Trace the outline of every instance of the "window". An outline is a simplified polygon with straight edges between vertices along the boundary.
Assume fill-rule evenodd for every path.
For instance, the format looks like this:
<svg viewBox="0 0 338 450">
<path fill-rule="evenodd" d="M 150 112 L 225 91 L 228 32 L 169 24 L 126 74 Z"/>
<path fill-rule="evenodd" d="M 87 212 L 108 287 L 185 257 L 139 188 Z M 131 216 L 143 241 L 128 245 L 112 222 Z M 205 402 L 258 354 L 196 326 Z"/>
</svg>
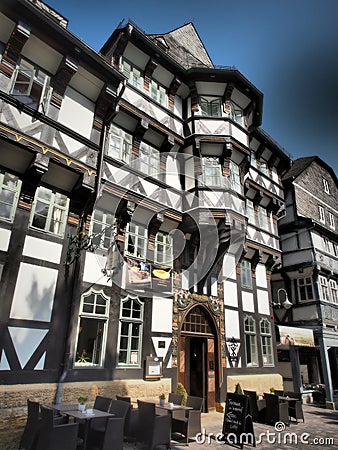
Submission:
<svg viewBox="0 0 338 450">
<path fill-rule="evenodd" d="M 132 135 L 123 131 L 112 124 L 109 137 L 109 144 L 106 152 L 108 156 L 129 164 L 132 151 Z"/>
<path fill-rule="evenodd" d="M 319 219 L 324 225 L 325 223 L 325 211 L 323 207 L 322 206 L 318 206 L 319 215 Z"/>
<path fill-rule="evenodd" d="M 212 186 L 221 187 L 222 185 L 222 175 L 220 163 L 218 157 L 204 157 L 202 158 L 203 168 L 203 174 L 204 182 L 206 186 Z"/>
<path fill-rule="evenodd" d="M 239 106 L 232 101 L 226 101 L 224 107 L 225 113 L 234 121 L 239 124 L 243 126 L 244 122 L 243 111 Z"/>
<path fill-rule="evenodd" d="M 55 193 L 44 187 L 38 187 L 33 204 L 30 219 L 30 226 L 51 233 L 61 236 L 63 236 L 66 224 L 69 204 L 69 199 L 64 195 L 59 193 Z"/>
<path fill-rule="evenodd" d="M 252 224 L 255 224 L 255 212 L 254 205 L 252 201 L 247 199 L 246 202 L 246 214 L 248 218 L 248 222 Z"/>
<path fill-rule="evenodd" d="M 262 160 L 261 159 L 259 167 L 261 172 L 266 175 L 268 175 L 268 167 L 267 162 L 264 161 Z"/>
<path fill-rule="evenodd" d="M 160 152 L 156 149 L 149 145 L 141 141 L 140 147 L 139 164 L 139 170 L 144 174 L 151 176 L 155 178 L 159 178 L 160 170 Z"/>
<path fill-rule="evenodd" d="M 0 218 L 8 221 L 13 222 L 21 188 L 22 181 L 19 178 L 11 174 L 5 172 L 0 174 Z"/>
<path fill-rule="evenodd" d="M 150 95 L 153 100 L 165 107 L 167 107 L 168 103 L 168 98 L 167 93 L 165 88 L 159 85 L 156 81 L 152 80 L 151 79 L 150 86 Z"/>
<path fill-rule="evenodd" d="M 269 231 L 269 224 L 268 220 L 267 213 L 266 209 L 261 206 L 258 206 L 258 220 L 259 226 L 263 229 L 267 231 Z"/>
<path fill-rule="evenodd" d="M 128 78 L 128 82 L 137 89 L 142 90 L 143 86 L 141 71 L 131 65 L 125 61 L 123 61 L 122 70 L 123 74 Z"/>
<path fill-rule="evenodd" d="M 297 279 L 297 284 L 298 290 L 299 300 L 304 301 L 309 300 L 313 300 L 313 292 L 312 279 L 309 277 L 305 277 L 307 278 L 303 278 Z"/>
<path fill-rule="evenodd" d="M 103 291 L 96 291 L 93 289 L 82 295 L 80 308 L 77 339 L 74 366 L 103 366 L 109 313 L 110 298 L 105 295 Z"/>
<path fill-rule="evenodd" d="M 230 180 L 231 188 L 236 191 L 236 192 L 241 193 L 241 186 L 240 177 L 239 166 L 235 163 L 232 161 L 230 161 Z"/>
<path fill-rule="evenodd" d="M 330 190 L 328 180 L 324 178 L 322 178 L 323 185 L 324 191 L 325 192 L 328 194 L 330 194 Z"/>
<path fill-rule="evenodd" d="M 335 218 L 334 213 L 333 215 L 330 211 L 328 214 L 329 218 L 329 224 L 330 228 L 335 229 Z"/>
<path fill-rule="evenodd" d="M 201 114 L 204 116 L 208 116 L 219 117 L 222 115 L 221 112 L 221 98 L 204 97 L 200 97 L 199 104 L 200 104 Z"/>
<path fill-rule="evenodd" d="M 49 84 L 51 78 L 37 67 L 21 57 L 21 61 L 19 67 L 15 70 L 13 84 L 10 93 L 31 108 L 39 110 L 45 113 L 49 100 L 50 88 Z"/>
<path fill-rule="evenodd" d="M 323 276 L 319 276 L 320 287 L 321 289 L 321 294 L 322 300 L 329 301 L 330 301 L 330 297 L 328 285 L 327 280 L 327 278 Z"/>
<path fill-rule="evenodd" d="M 118 366 L 133 366 L 140 367 L 141 363 L 141 343 L 143 323 L 144 305 L 137 297 L 131 297 L 129 296 L 121 301 L 119 330 L 118 347 Z"/>
<path fill-rule="evenodd" d="M 90 230 L 90 234 L 94 235 L 93 242 L 94 246 L 97 246 L 102 249 L 109 249 L 114 242 L 116 228 L 114 227 L 115 221 L 114 215 L 99 209 L 95 209 L 93 212 L 91 221 Z M 94 236 L 100 234 L 100 236 Z"/>
<path fill-rule="evenodd" d="M 146 259 L 147 245 L 147 229 L 142 225 L 135 224 L 130 222 L 127 226 L 125 237 L 125 249 L 124 251 L 125 255 L 133 256 L 144 260 Z"/>
<path fill-rule="evenodd" d="M 330 282 L 329 282 L 331 294 L 332 302 L 337 303 L 338 303 L 338 299 L 337 282 L 334 280 L 330 280 Z"/>
<path fill-rule="evenodd" d="M 252 288 L 252 279 L 251 262 L 247 260 L 242 260 L 241 265 L 241 282 L 242 286 L 248 288 Z"/>
<path fill-rule="evenodd" d="M 258 366 L 258 355 L 257 348 L 256 329 L 256 325 L 255 321 L 251 316 L 247 316 L 244 321 L 245 344 L 246 358 L 246 366 Z"/>
<path fill-rule="evenodd" d="M 271 323 L 266 319 L 262 319 L 260 323 L 260 329 L 261 343 L 263 363 L 263 366 L 273 366 L 274 364 L 273 351 L 272 342 Z"/>
<path fill-rule="evenodd" d="M 172 267 L 173 265 L 173 252 L 172 239 L 170 235 L 162 232 L 158 232 L 155 237 L 155 242 L 154 261 L 155 263 Z"/>
</svg>

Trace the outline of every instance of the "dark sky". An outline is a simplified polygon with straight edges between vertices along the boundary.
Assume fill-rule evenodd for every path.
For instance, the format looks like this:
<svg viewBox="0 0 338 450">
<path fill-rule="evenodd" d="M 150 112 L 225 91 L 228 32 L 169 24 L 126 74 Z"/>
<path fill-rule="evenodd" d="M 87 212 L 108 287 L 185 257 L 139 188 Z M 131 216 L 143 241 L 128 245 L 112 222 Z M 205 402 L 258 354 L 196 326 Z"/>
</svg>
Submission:
<svg viewBox="0 0 338 450">
<path fill-rule="evenodd" d="M 139 1 L 75 0 L 50 0 L 46 2 L 69 19 L 69 29 L 98 51 L 122 19 L 131 19 L 147 33 L 165 33 L 188 22 L 193 22 L 214 64 L 236 66 L 264 95 L 262 128 L 274 138 L 294 159 L 304 156 L 318 155 L 337 172 L 338 120 L 338 0 L 218 0 L 200 1 L 194 0 L 163 2 L 152 0 Z"/>
</svg>

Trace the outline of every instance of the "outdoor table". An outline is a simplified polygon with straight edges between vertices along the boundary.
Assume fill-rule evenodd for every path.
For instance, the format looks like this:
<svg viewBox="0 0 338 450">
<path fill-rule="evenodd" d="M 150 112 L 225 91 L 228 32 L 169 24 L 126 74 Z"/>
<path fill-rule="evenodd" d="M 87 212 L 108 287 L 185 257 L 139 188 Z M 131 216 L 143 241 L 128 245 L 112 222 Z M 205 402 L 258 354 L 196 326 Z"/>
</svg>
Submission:
<svg viewBox="0 0 338 450">
<path fill-rule="evenodd" d="M 74 411 L 78 410 L 78 403 L 63 403 L 59 404 L 52 404 L 48 405 L 48 407 L 57 411 L 61 413 L 68 411 Z"/>
<path fill-rule="evenodd" d="M 83 440 L 83 449 L 85 450 L 87 446 L 87 443 L 91 420 L 95 418 L 105 418 L 114 417 L 114 414 L 95 409 L 91 409 L 91 414 L 84 410 L 84 412 L 77 410 L 77 404 L 75 405 L 76 409 L 73 410 L 67 409 L 71 406 L 68 404 L 61 404 L 57 405 L 50 406 L 58 411 L 72 418 L 85 421 L 85 426 Z"/>
</svg>

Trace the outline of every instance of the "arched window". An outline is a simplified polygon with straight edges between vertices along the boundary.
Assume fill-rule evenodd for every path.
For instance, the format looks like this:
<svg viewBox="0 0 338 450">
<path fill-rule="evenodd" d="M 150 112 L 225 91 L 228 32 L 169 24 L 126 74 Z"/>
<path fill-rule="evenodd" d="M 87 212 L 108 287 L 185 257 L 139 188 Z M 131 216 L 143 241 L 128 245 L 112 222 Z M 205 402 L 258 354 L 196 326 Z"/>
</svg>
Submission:
<svg viewBox="0 0 338 450">
<path fill-rule="evenodd" d="M 257 367 L 258 365 L 257 339 L 256 332 L 256 323 L 254 319 L 250 316 L 246 316 L 244 320 L 245 345 L 246 357 L 246 365 L 249 367 Z"/>
<path fill-rule="evenodd" d="M 273 351 L 272 342 L 271 323 L 266 319 L 262 319 L 260 322 L 260 329 L 261 343 L 263 362 L 263 366 L 273 366 L 274 364 Z"/>
<path fill-rule="evenodd" d="M 82 295 L 79 315 L 78 330 L 75 357 L 75 366 L 87 367 L 94 366 L 103 366 L 105 352 L 110 300 L 108 296 L 106 296 L 102 290 L 98 291 L 91 289 Z"/>
<path fill-rule="evenodd" d="M 139 299 L 138 297 L 133 297 L 129 295 L 121 301 L 118 346 L 118 366 L 140 367 L 141 363 L 142 340 L 144 305 Z"/>
</svg>

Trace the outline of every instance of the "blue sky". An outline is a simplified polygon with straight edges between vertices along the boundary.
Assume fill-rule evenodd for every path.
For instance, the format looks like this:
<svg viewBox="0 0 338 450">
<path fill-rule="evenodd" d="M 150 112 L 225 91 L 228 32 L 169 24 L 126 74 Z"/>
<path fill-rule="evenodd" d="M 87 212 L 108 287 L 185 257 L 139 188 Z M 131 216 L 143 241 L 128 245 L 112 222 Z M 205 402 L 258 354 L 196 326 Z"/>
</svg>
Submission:
<svg viewBox="0 0 338 450">
<path fill-rule="evenodd" d="M 264 95 L 262 128 L 268 133 L 288 152 L 295 158 L 318 155 L 338 173 L 338 28 L 337 24 L 338 10 L 338 0 L 237 0 L 179 1 L 163 2 L 152 0 L 139 1 L 75 0 L 47 0 L 47 3 L 69 19 L 69 29 L 93 48 L 99 50 L 106 40 L 121 21 L 131 19 L 147 33 L 165 33 L 188 22 L 193 22 L 213 62 L 220 65 L 235 65 Z"/>
</svg>

